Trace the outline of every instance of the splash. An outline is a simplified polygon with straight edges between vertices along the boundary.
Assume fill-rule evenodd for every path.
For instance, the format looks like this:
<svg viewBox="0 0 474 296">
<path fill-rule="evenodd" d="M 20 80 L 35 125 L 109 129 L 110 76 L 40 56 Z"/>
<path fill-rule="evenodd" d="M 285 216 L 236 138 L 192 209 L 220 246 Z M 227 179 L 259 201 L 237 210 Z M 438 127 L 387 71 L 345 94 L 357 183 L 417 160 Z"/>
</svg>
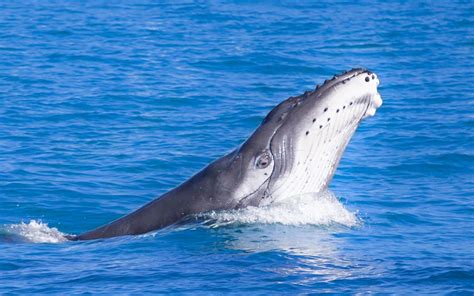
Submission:
<svg viewBox="0 0 474 296">
<path fill-rule="evenodd" d="M 50 228 L 47 224 L 40 221 L 32 220 L 28 223 L 22 222 L 18 224 L 13 224 L 5 226 L 4 232 L 12 238 L 17 238 L 12 240 L 27 242 L 38 243 L 57 243 L 67 241 L 67 240 L 64 236 L 65 234 L 61 232 L 56 228 L 52 227 Z"/>
<path fill-rule="evenodd" d="M 360 222 L 355 214 L 346 209 L 332 192 L 327 191 L 322 193 L 307 194 L 288 198 L 280 202 L 263 207 L 250 207 L 243 209 L 226 211 L 214 212 L 203 214 L 200 217 L 205 219 L 212 220 L 211 227 L 217 227 L 230 224 L 252 224 L 256 223 L 267 224 L 300 225 L 311 225 L 324 226 L 339 225 L 347 227 L 354 227 Z"/>
<path fill-rule="evenodd" d="M 262 207 L 249 207 L 244 209 L 213 212 L 196 215 L 196 217 L 205 220 L 205 225 L 213 228 L 233 224 L 276 224 L 297 226 L 302 225 L 330 226 L 337 225 L 347 227 L 353 227 L 358 225 L 360 221 L 355 214 L 346 209 L 332 192 L 326 190 L 326 192 L 315 194 L 308 194 L 292 197 L 271 205 Z M 60 232 L 57 228 L 49 227 L 47 223 L 31 219 L 29 223 L 22 222 L 18 224 L 13 224 L 2 227 L 0 235 L 0 241 L 41 243 L 58 243 L 67 241 L 64 233 Z M 156 235 L 156 231 L 145 235 Z M 185 230 L 186 226 L 180 225 Z"/>
</svg>

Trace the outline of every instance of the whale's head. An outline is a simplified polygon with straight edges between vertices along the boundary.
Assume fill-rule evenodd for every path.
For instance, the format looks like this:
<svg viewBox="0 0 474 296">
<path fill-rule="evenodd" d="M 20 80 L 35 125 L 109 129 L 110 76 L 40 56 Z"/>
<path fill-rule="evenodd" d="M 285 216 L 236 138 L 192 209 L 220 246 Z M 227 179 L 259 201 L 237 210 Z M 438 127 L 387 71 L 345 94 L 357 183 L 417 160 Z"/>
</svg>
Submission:
<svg viewBox="0 0 474 296">
<path fill-rule="evenodd" d="M 264 204 L 296 195 L 314 192 L 319 192 L 326 189 L 334 174 L 337 166 L 348 143 L 361 121 L 365 118 L 374 115 L 377 108 L 381 106 L 382 100 L 377 90 L 379 80 L 376 74 L 365 69 L 353 69 L 324 82 L 313 91 L 309 91 L 297 97 L 291 97 L 276 106 L 266 117 L 263 122 L 250 138 L 243 144 L 233 157 L 245 164 L 245 169 L 241 170 L 239 177 L 246 180 L 241 182 L 237 196 L 242 206 Z"/>
</svg>

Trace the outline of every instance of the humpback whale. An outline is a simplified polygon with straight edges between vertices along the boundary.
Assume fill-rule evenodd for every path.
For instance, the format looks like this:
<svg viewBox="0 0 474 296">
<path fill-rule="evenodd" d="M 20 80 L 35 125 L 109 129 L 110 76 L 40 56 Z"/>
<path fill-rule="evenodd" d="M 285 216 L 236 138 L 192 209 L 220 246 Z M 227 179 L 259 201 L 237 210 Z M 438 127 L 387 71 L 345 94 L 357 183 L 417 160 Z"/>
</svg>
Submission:
<svg viewBox="0 0 474 296">
<path fill-rule="evenodd" d="M 145 233 L 171 225 L 190 215 L 206 212 L 267 205 L 292 196 L 323 191 L 327 188 L 345 149 L 355 131 L 363 119 L 374 115 L 377 108 L 381 106 L 382 100 L 378 90 L 379 80 L 376 74 L 366 69 L 356 68 L 336 76 L 313 89 L 298 96 L 288 98 L 273 108 L 260 125 L 246 141 L 230 153 L 214 161 L 182 184 L 131 213 L 108 224 L 78 235 L 67 236 L 71 240 L 87 240 Z"/>
</svg>

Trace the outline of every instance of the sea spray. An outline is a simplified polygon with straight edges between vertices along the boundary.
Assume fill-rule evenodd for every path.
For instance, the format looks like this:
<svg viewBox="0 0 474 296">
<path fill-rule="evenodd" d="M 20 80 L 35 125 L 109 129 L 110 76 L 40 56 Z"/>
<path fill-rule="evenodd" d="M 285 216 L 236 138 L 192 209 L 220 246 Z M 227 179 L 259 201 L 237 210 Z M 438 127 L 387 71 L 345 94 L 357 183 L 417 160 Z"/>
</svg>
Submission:
<svg viewBox="0 0 474 296">
<path fill-rule="evenodd" d="M 334 194 L 330 191 L 326 191 L 321 193 L 306 194 L 287 198 L 283 201 L 262 207 L 248 207 L 243 209 L 213 212 L 197 215 L 201 218 L 212 220 L 211 226 L 214 227 L 237 223 L 250 224 L 254 223 L 271 224 L 276 223 L 286 225 L 306 225 L 329 226 L 335 224 L 350 227 L 355 226 L 360 222 L 356 215 L 345 208 Z"/>
<path fill-rule="evenodd" d="M 39 243 L 57 243 L 67 241 L 67 240 L 64 236 L 65 234 L 60 232 L 57 228 L 51 227 L 49 228 L 47 224 L 40 221 L 30 220 L 29 223 L 22 222 L 18 224 L 10 224 L 5 227 L 5 232 L 14 235 L 22 237 L 26 242 Z"/>
</svg>

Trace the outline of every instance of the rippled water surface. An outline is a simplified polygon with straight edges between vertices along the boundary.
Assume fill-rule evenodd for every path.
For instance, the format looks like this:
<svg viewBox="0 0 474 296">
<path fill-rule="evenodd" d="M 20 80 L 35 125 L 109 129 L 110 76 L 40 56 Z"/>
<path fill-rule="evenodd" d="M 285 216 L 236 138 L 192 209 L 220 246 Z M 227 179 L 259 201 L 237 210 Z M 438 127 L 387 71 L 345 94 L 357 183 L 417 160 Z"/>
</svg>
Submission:
<svg viewBox="0 0 474 296">
<path fill-rule="evenodd" d="M 474 293 L 474 6 L 472 1 L 454 1 L 385 3 L 373 1 L 306 4 L 200 3 L 152 4 L 136 1 L 103 2 L 21 1 L 0 4 L 0 293 L 132 293 L 149 292 L 290 294 L 295 293 Z M 184 181 L 205 165 L 240 144 L 259 124 L 268 111 L 284 98 L 302 93 L 335 74 L 360 65 L 377 72 L 384 104 L 374 117 L 363 122 L 346 151 L 328 193 L 321 196 L 302 197 L 274 207 L 233 212 L 211 213 L 196 220 L 146 235 L 85 242 L 62 242 L 62 234 L 83 232 L 126 214 Z"/>
</svg>

